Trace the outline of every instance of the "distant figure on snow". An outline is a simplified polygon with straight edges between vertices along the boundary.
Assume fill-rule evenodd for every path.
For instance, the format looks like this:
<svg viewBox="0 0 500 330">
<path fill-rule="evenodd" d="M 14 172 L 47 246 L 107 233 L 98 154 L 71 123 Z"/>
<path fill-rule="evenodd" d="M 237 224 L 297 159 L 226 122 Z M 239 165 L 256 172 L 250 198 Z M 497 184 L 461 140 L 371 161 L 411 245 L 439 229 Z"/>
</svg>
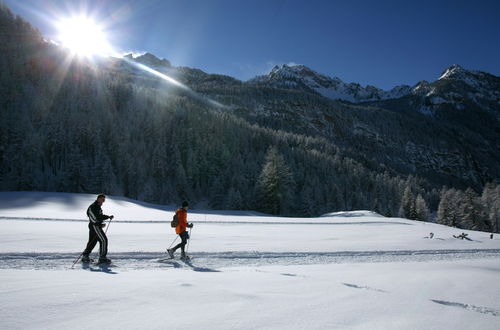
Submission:
<svg viewBox="0 0 500 330">
<path fill-rule="evenodd" d="M 104 202 L 106 197 L 104 194 L 100 194 L 94 202 L 88 207 L 87 211 L 87 215 L 89 218 L 89 222 L 88 226 L 89 230 L 89 239 L 85 250 L 82 255 L 82 262 L 87 263 L 91 261 L 89 256 L 98 241 L 100 246 L 100 255 L 98 263 L 111 263 L 111 260 L 107 258 L 108 240 L 103 229 L 106 225 L 102 222 L 107 219 L 112 219 L 115 217 L 113 215 L 109 216 L 103 214 L 101 207 Z"/>
<path fill-rule="evenodd" d="M 490 235 L 490 239 L 493 239 L 494 235 L 492 232 Z"/>
<path fill-rule="evenodd" d="M 432 239 L 434 235 L 434 234 L 432 231 L 430 234 L 430 239 Z"/>
<path fill-rule="evenodd" d="M 186 228 L 192 228 L 194 224 L 188 224 L 187 219 L 187 212 L 189 205 L 187 201 L 182 202 L 182 207 L 176 210 L 176 213 L 178 217 L 178 224 L 175 228 L 176 232 L 181 238 L 181 242 L 172 249 L 167 249 L 168 254 L 172 258 L 174 258 L 174 252 L 179 248 L 181 248 L 181 258 L 186 260 L 187 256 L 185 250 L 185 246 L 187 243 L 188 238 L 189 240 L 189 235 Z"/>
<path fill-rule="evenodd" d="M 468 234 L 467 234 L 463 232 L 461 232 L 463 233 L 457 236 L 453 235 L 453 237 L 463 239 L 461 240 L 465 239 L 471 241 L 473 240 L 469 238 L 468 239 Z"/>
</svg>

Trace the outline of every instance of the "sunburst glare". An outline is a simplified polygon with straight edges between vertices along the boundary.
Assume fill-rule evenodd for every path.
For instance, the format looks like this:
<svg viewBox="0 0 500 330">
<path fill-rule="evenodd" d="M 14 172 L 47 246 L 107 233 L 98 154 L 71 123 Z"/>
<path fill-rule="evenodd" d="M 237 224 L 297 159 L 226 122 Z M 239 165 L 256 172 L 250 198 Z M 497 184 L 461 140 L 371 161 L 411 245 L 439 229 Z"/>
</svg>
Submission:
<svg viewBox="0 0 500 330">
<path fill-rule="evenodd" d="M 113 52 L 111 47 L 102 28 L 90 18 L 82 16 L 68 18 L 60 21 L 57 25 L 59 32 L 59 41 L 72 52 L 80 56 L 91 57 L 97 55 L 108 55 Z"/>
<path fill-rule="evenodd" d="M 221 104 L 197 93 L 187 86 L 166 74 L 158 71 L 148 66 L 123 57 L 107 40 L 107 34 L 102 24 L 96 22 L 89 16 L 81 15 L 58 19 L 56 25 L 59 32 L 58 37 L 58 42 L 64 47 L 68 49 L 71 53 L 67 60 L 65 67 L 72 61 L 75 56 L 93 60 L 94 56 L 119 58 L 137 68 L 162 79 L 175 86 L 181 88 L 197 99 L 202 99 L 212 105 L 218 107 L 224 107 Z"/>
</svg>

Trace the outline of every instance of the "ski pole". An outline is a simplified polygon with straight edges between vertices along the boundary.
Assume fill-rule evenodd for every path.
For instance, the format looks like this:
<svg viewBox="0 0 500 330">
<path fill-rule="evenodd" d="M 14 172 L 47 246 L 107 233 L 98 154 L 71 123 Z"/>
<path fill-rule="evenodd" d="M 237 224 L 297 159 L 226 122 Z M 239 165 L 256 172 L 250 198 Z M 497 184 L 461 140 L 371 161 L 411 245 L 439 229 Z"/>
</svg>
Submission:
<svg viewBox="0 0 500 330">
<path fill-rule="evenodd" d="M 104 233 L 106 234 L 109 228 L 111 222 L 114 217 L 112 219 L 111 217 L 108 223 L 108 225 Z"/>
<path fill-rule="evenodd" d="M 75 264 L 79 261 L 83 254 L 85 250 L 84 250 L 73 263 L 71 267 L 69 268 L 73 269 Z"/>
<path fill-rule="evenodd" d="M 167 250 L 171 248 L 171 247 L 177 239 L 179 236 L 180 235 L 176 235 L 176 236 L 170 245 L 167 249 Z"/>
<path fill-rule="evenodd" d="M 186 255 L 189 249 L 189 245 L 191 238 L 191 232 L 193 227 L 190 227 L 189 232 L 189 238 L 186 249 Z"/>
<path fill-rule="evenodd" d="M 73 263 L 71 267 L 69 268 L 73 269 L 75 264 L 79 261 L 85 251 L 86 250 L 84 250 Z M 110 219 L 107 227 L 104 233 L 105 234 L 106 234 L 108 230 L 112 219 Z M 92 243 L 97 239 L 97 235 L 92 241 Z"/>
</svg>

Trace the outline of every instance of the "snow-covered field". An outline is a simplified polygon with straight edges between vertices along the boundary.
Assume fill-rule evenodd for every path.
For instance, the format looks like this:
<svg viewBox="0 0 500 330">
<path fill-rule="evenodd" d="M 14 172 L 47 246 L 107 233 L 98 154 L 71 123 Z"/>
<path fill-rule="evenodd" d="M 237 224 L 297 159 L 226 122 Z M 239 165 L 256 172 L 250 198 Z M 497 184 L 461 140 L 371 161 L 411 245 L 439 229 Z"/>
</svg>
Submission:
<svg viewBox="0 0 500 330">
<path fill-rule="evenodd" d="M 192 261 L 164 260 L 166 249 L 176 237 L 169 224 L 175 206 L 160 206 L 109 196 L 103 206 L 104 213 L 115 216 L 108 229 L 109 256 L 114 262 L 112 266 L 77 265 L 71 270 L 71 265 L 83 249 L 88 235 L 86 209 L 96 195 L 22 192 L 0 192 L 0 329 L 91 329 L 410 329 L 500 329 L 500 235 L 490 239 L 488 233 L 462 230 L 397 218 L 386 218 L 367 211 L 334 213 L 317 218 L 280 218 L 249 212 L 225 212 L 190 210 L 187 220 L 194 222 L 189 249 Z M 472 241 L 452 237 L 467 232 Z"/>
</svg>

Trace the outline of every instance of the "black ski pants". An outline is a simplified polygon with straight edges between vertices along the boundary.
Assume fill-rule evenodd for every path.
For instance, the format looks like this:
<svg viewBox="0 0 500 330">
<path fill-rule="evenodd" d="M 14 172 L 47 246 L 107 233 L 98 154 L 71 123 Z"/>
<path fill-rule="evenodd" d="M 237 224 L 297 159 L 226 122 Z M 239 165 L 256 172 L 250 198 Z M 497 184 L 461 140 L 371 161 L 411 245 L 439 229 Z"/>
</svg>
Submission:
<svg viewBox="0 0 500 330">
<path fill-rule="evenodd" d="M 187 231 L 185 231 L 179 234 L 179 235 L 181 239 L 181 243 L 177 244 L 173 249 L 173 251 L 175 251 L 179 248 L 181 248 L 182 253 L 186 252 L 185 251 L 185 246 L 187 243 L 188 238 L 189 240 L 189 235 Z"/>
<path fill-rule="evenodd" d="M 108 246 L 108 240 L 101 226 L 101 225 L 90 222 L 88 226 L 89 228 L 89 239 L 86 248 L 83 253 L 83 255 L 89 255 L 99 240 L 100 249 L 99 251 L 100 255 L 100 258 L 105 258 L 107 254 Z"/>
</svg>

